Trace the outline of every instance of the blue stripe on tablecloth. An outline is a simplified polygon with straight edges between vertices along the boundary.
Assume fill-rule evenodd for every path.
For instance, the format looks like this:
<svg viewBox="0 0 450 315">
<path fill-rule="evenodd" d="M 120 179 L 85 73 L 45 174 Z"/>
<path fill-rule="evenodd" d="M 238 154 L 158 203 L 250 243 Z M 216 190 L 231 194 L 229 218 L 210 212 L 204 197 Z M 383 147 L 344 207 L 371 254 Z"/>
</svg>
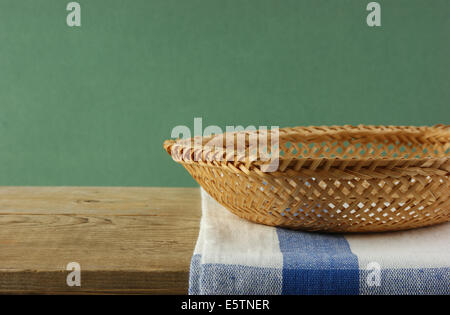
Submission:
<svg viewBox="0 0 450 315">
<path fill-rule="evenodd" d="M 282 294 L 359 294 L 359 269 L 357 256 L 352 253 L 349 245 L 344 236 L 340 235 L 312 233 L 288 230 L 277 227 L 280 248 L 283 255 L 283 281 Z"/>
<path fill-rule="evenodd" d="M 440 268 L 408 268 L 386 269 L 382 269 L 380 277 L 381 281 L 379 286 L 370 286 L 367 282 L 367 278 L 370 278 L 371 271 L 363 269 L 360 270 L 360 294 L 367 295 L 374 295 L 378 294 L 387 295 L 450 295 L 450 267 L 442 267 Z"/>
<path fill-rule="evenodd" d="M 201 265 L 201 255 L 199 254 L 194 254 L 192 257 L 190 265 L 189 280 L 189 285 L 188 294 L 191 295 L 196 295 L 200 294 L 200 287 Z"/>
<path fill-rule="evenodd" d="M 201 264 L 200 290 L 200 294 L 213 295 L 213 294 L 230 295 L 277 295 L 281 294 L 282 282 L 282 270 L 278 268 L 259 267 L 239 265 L 217 264 Z"/>
<path fill-rule="evenodd" d="M 188 293 L 191 295 L 219 295 L 277 295 L 281 294 L 282 284 L 282 272 L 281 268 L 273 268 L 226 264 L 201 264 L 201 254 L 196 254 L 192 257 L 190 270 L 189 289 Z"/>
</svg>

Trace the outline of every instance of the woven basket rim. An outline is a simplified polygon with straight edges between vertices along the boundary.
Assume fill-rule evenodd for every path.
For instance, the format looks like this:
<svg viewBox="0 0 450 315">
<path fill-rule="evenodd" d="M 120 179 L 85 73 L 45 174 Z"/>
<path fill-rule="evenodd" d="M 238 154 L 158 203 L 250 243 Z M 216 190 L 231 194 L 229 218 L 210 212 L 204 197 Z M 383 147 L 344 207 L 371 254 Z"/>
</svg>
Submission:
<svg viewBox="0 0 450 315">
<path fill-rule="evenodd" d="M 305 171 L 309 171 L 311 176 L 316 173 L 325 172 L 327 177 L 331 173 L 340 178 L 354 171 L 358 174 L 363 176 L 369 172 L 371 177 L 377 170 L 384 172 L 382 176 L 390 176 L 397 177 L 401 174 L 420 175 L 432 174 L 425 169 L 433 170 L 433 174 L 446 175 L 450 172 L 450 157 L 448 153 L 450 146 L 450 125 L 439 124 L 434 126 L 403 126 L 363 125 L 288 127 L 279 129 L 280 143 L 303 141 L 308 142 L 338 142 L 342 143 L 348 140 L 359 140 L 376 143 L 380 139 L 386 141 L 421 145 L 425 144 L 439 150 L 439 154 L 420 158 L 399 156 L 354 157 L 345 158 L 341 156 L 332 157 L 311 157 L 279 156 L 279 165 L 277 171 L 298 176 L 299 170 L 306 176 Z M 206 137 L 195 137 L 187 139 L 169 140 L 164 141 L 164 148 L 176 162 L 183 164 L 197 164 L 209 167 L 219 167 L 230 169 L 236 172 L 243 171 L 247 174 L 251 171 L 262 172 L 261 168 L 266 162 L 257 159 L 253 160 L 235 155 L 230 159 L 224 159 L 222 153 L 217 153 L 214 148 L 206 145 L 194 146 L 194 142 L 199 140 L 201 144 L 216 139 L 222 139 L 226 135 L 254 135 L 260 133 L 260 130 L 228 133 Z"/>
</svg>

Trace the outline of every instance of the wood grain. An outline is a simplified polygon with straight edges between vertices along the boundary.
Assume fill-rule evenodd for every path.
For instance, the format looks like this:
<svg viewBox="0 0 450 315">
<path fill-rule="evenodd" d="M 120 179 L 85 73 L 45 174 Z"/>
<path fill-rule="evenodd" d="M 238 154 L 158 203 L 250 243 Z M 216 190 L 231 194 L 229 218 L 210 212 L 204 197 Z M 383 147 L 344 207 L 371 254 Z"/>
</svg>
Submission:
<svg viewBox="0 0 450 315">
<path fill-rule="evenodd" d="M 200 214 L 200 194 L 197 188 L 53 187 L 0 187 L 0 293 L 136 293 L 183 294 L 187 292 L 189 264 L 198 233 Z M 73 260 L 81 265 L 81 287 L 69 287 L 66 283 L 66 265 Z"/>
</svg>

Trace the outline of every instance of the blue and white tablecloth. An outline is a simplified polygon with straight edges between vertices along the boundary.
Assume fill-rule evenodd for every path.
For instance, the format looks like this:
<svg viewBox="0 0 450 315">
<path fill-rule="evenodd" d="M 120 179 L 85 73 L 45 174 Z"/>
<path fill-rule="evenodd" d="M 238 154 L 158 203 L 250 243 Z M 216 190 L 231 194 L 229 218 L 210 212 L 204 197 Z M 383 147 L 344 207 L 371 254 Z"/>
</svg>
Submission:
<svg viewBox="0 0 450 315">
<path fill-rule="evenodd" d="M 344 235 L 301 232 L 255 224 L 239 218 L 226 210 L 202 190 L 202 217 L 199 237 L 191 263 L 189 290 L 189 294 L 435 294 L 450 294 L 450 223 L 419 229 L 400 232 L 369 234 L 348 234 Z"/>
</svg>

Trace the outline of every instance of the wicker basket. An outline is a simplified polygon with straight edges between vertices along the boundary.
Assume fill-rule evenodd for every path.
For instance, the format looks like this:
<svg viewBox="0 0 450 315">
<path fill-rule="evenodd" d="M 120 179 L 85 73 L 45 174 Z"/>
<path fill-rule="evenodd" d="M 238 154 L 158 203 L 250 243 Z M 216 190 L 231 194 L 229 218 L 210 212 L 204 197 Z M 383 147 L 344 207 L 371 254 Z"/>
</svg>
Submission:
<svg viewBox="0 0 450 315">
<path fill-rule="evenodd" d="M 277 153 L 279 157 L 277 169 L 272 172 L 264 172 L 262 167 L 268 163 L 251 157 L 251 136 L 260 135 L 261 131 L 231 133 L 203 138 L 193 138 L 185 140 L 166 140 L 164 147 L 174 160 L 182 164 L 199 184 L 214 198 L 233 213 L 248 220 L 267 225 L 314 231 L 343 232 L 364 232 L 402 230 L 450 221 L 450 125 L 437 125 L 433 127 L 361 126 L 303 127 L 279 129 L 279 147 L 267 145 L 265 150 L 271 154 Z M 225 140 L 228 136 L 245 138 L 244 152 L 240 152 L 233 143 L 234 153 L 230 156 Z"/>
</svg>

